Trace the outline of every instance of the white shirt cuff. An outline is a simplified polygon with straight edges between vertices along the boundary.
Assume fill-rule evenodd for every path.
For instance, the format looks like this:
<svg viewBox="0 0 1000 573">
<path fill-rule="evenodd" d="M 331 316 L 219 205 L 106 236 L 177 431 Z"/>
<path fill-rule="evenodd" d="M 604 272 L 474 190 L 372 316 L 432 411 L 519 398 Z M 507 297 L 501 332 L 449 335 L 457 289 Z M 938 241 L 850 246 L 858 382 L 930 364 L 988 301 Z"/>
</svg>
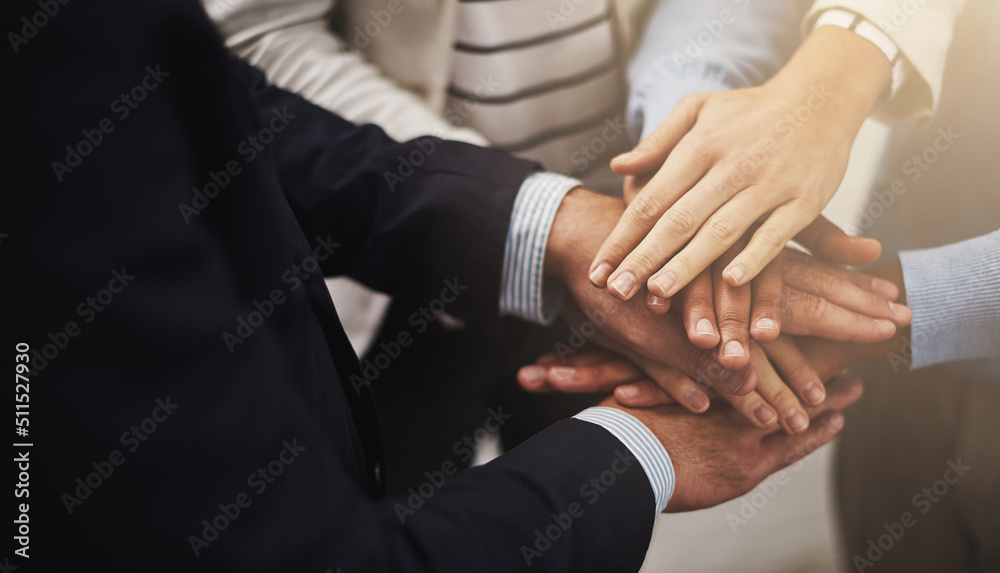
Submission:
<svg viewBox="0 0 1000 573">
<path fill-rule="evenodd" d="M 904 278 L 907 304 L 913 312 L 911 327 L 911 368 L 917 368 L 941 362 L 1000 356 L 1000 230 L 987 235 L 937 248 L 901 252 L 900 257 Z"/>
<path fill-rule="evenodd" d="M 602 426 L 623 443 L 637 459 L 645 472 L 653 491 L 655 500 L 655 517 L 663 511 L 672 495 L 675 481 L 674 471 L 670 458 L 662 444 L 650 430 L 636 418 L 625 412 L 614 408 L 602 407 L 591 407 L 577 414 L 574 418 Z"/>
<path fill-rule="evenodd" d="M 522 184 L 514 203 L 505 249 L 500 300 L 500 314 L 514 316 L 536 323 L 550 324 L 557 314 L 561 293 L 560 284 L 544 279 L 543 268 L 545 251 L 552 224 L 564 196 L 572 189 L 581 185 L 579 180 L 549 172 L 538 172 L 527 177 Z"/>
</svg>

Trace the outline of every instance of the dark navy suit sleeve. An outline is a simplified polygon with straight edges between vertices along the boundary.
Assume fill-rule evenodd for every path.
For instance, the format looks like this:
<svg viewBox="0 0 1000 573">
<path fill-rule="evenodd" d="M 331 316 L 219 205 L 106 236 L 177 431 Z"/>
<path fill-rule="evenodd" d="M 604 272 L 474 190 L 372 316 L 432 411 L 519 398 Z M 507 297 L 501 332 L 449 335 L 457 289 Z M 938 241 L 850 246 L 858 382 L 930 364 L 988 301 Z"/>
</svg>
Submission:
<svg viewBox="0 0 1000 573">
<path fill-rule="evenodd" d="M 389 292 L 436 298 L 446 279 L 469 285 L 452 307 L 475 319 L 495 321 L 502 246 L 515 190 L 532 166 L 495 152 L 440 141 L 401 183 L 384 176 L 425 142 L 393 143 L 373 127 L 357 127 L 261 83 L 233 63 L 196 0 L 99 0 L 58 4 L 58 12 L 3 56 L 5 108 L 9 110 L 5 164 L 10 181 L 0 194 L 3 345 L 11 364 L 18 342 L 30 346 L 31 476 L 30 509 L 30 560 L 4 554 L 19 571 L 56 571 L 90 567 L 104 571 L 285 572 L 395 572 L 630 571 L 639 568 L 651 535 L 654 501 L 648 479 L 625 447 L 606 430 L 578 419 L 560 422 L 489 465 L 458 473 L 438 488 L 440 467 L 428 467 L 430 484 L 408 498 L 373 500 L 364 489 L 373 425 L 347 379 L 358 367 L 325 289 L 322 273 L 348 273 Z M 38 1 L 14 0 L 0 7 L 6 29 L 20 31 L 42 7 Z M 271 115 L 286 108 L 292 116 L 282 130 Z"/>
<path fill-rule="evenodd" d="M 240 61 L 242 71 L 259 110 L 261 123 L 285 122 L 272 147 L 281 186 L 307 237 L 330 237 L 340 245 L 322 265 L 326 275 L 347 274 L 380 291 L 430 301 L 446 293 L 449 313 L 488 328 L 496 325 L 504 249 L 513 202 L 521 183 L 538 165 L 498 152 L 429 136 L 402 143 L 395 142 L 374 125 L 356 126 L 293 94 L 267 84 L 262 73 Z"/>
</svg>

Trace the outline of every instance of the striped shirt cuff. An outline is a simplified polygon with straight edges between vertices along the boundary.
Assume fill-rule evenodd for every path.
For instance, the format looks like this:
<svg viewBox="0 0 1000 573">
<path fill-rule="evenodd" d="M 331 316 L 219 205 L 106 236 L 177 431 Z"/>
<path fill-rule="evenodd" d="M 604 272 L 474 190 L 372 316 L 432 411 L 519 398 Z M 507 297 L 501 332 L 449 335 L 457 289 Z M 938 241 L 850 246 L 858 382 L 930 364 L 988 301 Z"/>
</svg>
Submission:
<svg viewBox="0 0 1000 573">
<path fill-rule="evenodd" d="M 646 137 L 658 127 L 668 116 L 685 96 L 698 93 L 730 90 L 734 88 L 721 79 L 707 78 L 699 78 L 679 79 L 657 82 L 636 91 L 629 106 L 628 120 L 630 134 L 640 140 Z"/>
<path fill-rule="evenodd" d="M 912 369 L 947 361 L 976 359 L 1000 356 L 1000 230 L 987 235 L 937 248 L 901 252 L 900 257 L 904 278 L 907 304 L 913 311 L 911 330 Z"/>
<path fill-rule="evenodd" d="M 577 414 L 574 418 L 602 426 L 625 445 L 638 460 L 644 470 L 653 490 L 656 505 L 654 515 L 657 516 L 663 511 L 672 495 L 675 482 L 674 470 L 668 454 L 662 444 L 648 428 L 633 416 L 621 410 L 605 407 L 591 407 Z"/>
<path fill-rule="evenodd" d="M 561 295 L 561 285 L 544 278 L 543 269 L 545 250 L 553 221 L 564 196 L 572 189 L 581 185 L 579 180 L 549 172 L 537 172 L 527 177 L 522 184 L 515 200 L 505 249 L 500 306 L 500 314 L 514 316 L 536 323 L 549 324 L 555 319 Z"/>
</svg>

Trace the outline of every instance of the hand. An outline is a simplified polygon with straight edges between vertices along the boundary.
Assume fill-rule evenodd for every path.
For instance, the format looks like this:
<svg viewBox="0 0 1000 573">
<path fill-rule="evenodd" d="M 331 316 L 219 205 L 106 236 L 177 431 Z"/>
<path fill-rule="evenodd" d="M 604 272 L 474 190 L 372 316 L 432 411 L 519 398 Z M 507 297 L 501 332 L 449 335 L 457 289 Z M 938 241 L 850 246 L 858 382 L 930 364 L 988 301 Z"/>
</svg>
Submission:
<svg viewBox="0 0 1000 573">
<path fill-rule="evenodd" d="M 887 359 L 896 367 L 908 362 L 910 357 L 910 332 L 908 327 L 899 328 L 893 337 L 881 342 L 865 343 L 832 341 L 814 337 L 782 336 L 773 342 L 761 345 L 770 360 L 781 374 L 793 385 L 802 385 L 806 380 L 827 379 L 853 363 L 872 360 Z M 870 269 L 872 274 L 895 285 L 900 293 L 899 301 L 905 304 L 905 293 L 902 271 L 899 260 Z"/>
<path fill-rule="evenodd" d="M 519 383 L 528 391 L 536 392 L 559 391 L 574 393 L 613 392 L 617 401 L 623 405 L 638 408 L 680 402 L 684 405 L 684 384 L 689 380 L 675 370 L 641 358 L 636 362 L 603 350 L 588 348 L 563 360 L 552 354 L 541 356 L 535 365 L 522 367 L 518 374 Z M 697 414 L 708 409 L 708 400 L 727 402 L 758 428 L 767 429 L 779 422 L 786 432 L 794 434 L 806 431 L 809 426 L 809 416 L 797 397 L 802 396 L 803 402 L 814 406 L 823 403 L 825 391 L 820 378 L 809 378 L 796 370 L 796 385 L 791 388 L 781 379 L 759 347 L 754 344 L 751 348 L 751 360 L 757 380 L 756 390 L 741 396 L 715 392 L 706 388 L 704 409 L 687 408 Z"/>
<path fill-rule="evenodd" d="M 623 410 L 637 418 L 655 434 L 669 454 L 675 471 L 674 491 L 665 511 L 678 512 L 710 507 L 734 498 L 749 491 L 770 474 L 804 457 L 832 439 L 843 426 L 844 420 L 840 410 L 855 402 L 861 395 L 861 385 L 856 379 L 845 377 L 830 383 L 829 397 L 823 407 L 808 410 L 817 422 L 806 432 L 792 436 L 754 427 L 732 408 L 723 406 L 698 417 L 675 405 L 636 409 L 621 406 L 611 396 L 599 405 Z"/>
<path fill-rule="evenodd" d="M 751 367 L 728 371 L 719 364 L 715 352 L 696 348 L 689 342 L 680 319 L 674 315 L 659 316 L 649 312 L 641 300 L 622 301 L 608 296 L 591 285 L 586 275 L 586 264 L 624 209 L 623 201 L 576 188 L 564 198 L 554 220 L 546 247 L 544 273 L 565 285 L 571 296 L 564 309 L 567 318 L 580 324 L 589 319 L 596 332 L 592 340 L 625 356 L 642 367 L 653 377 L 670 376 L 672 396 L 694 412 L 703 411 L 709 401 L 699 385 L 715 388 L 721 393 L 748 394 L 756 384 L 756 376 Z"/>
<path fill-rule="evenodd" d="M 734 288 L 722 280 L 722 270 L 746 242 L 741 240 L 720 259 L 677 294 L 673 308 L 683 317 L 689 338 L 699 348 L 718 348 L 720 364 L 729 369 L 744 367 L 749 359 L 747 351 L 750 337 L 759 342 L 774 341 L 780 332 L 802 335 L 812 335 L 842 341 L 869 342 L 886 340 L 894 334 L 897 326 L 905 326 L 913 318 L 909 309 L 892 301 L 898 297 L 899 289 L 891 282 L 857 273 L 822 262 L 810 255 L 788 248 L 784 249 L 752 283 Z M 847 239 L 838 229 L 821 217 L 811 227 L 828 226 Z M 853 253 L 850 259 L 859 260 L 859 253 Z M 652 312 L 661 312 L 657 306 L 650 306 Z M 878 257 L 880 247 L 870 253 Z M 830 238 L 837 235 L 825 232 Z"/>
<path fill-rule="evenodd" d="M 627 301 L 646 283 L 651 294 L 669 299 L 732 246 L 758 219 L 767 216 L 748 244 L 722 272 L 730 286 L 743 285 L 756 276 L 802 228 L 815 219 L 834 193 L 843 176 L 854 137 L 891 74 L 887 59 L 873 44 L 846 30 L 825 26 L 814 31 L 784 69 L 762 87 L 694 95 L 684 99 L 662 125 L 629 153 L 612 161 L 612 169 L 627 176 L 626 193 L 632 195 L 641 186 L 612 234 L 606 239 L 588 269 L 593 284 L 609 288 L 613 295 Z"/>
</svg>

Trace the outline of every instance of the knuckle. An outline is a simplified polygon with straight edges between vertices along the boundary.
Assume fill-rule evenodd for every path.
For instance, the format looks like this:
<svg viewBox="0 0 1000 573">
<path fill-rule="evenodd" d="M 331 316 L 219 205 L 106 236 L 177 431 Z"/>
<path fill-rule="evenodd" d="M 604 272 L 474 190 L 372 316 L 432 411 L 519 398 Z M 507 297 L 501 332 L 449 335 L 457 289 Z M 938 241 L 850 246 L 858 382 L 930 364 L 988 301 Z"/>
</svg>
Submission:
<svg viewBox="0 0 1000 573">
<path fill-rule="evenodd" d="M 771 252 L 776 252 L 785 247 L 787 241 L 785 237 L 779 230 L 772 226 L 765 225 L 759 228 L 755 234 L 755 236 L 760 244 Z"/>
<path fill-rule="evenodd" d="M 622 266 L 633 271 L 638 275 L 644 275 L 650 273 L 658 263 L 653 258 L 646 250 L 637 250 L 632 252 L 624 262 Z"/>
<path fill-rule="evenodd" d="M 819 319 L 825 316 L 829 307 L 828 302 L 824 298 L 816 296 L 808 296 L 805 301 L 806 311 L 807 315 L 814 319 Z"/>
<path fill-rule="evenodd" d="M 718 324 L 721 330 L 722 329 L 730 332 L 738 330 L 748 330 L 748 320 L 746 316 L 742 316 L 738 314 L 730 312 L 723 312 L 718 319 Z"/>
<path fill-rule="evenodd" d="M 735 223 L 729 219 L 722 217 L 715 217 L 708 222 L 705 226 L 706 231 L 713 239 L 727 244 L 736 238 L 737 230 Z"/>
<path fill-rule="evenodd" d="M 640 192 L 628 206 L 637 221 L 644 224 L 649 224 L 655 221 L 662 213 L 662 206 L 659 200 L 651 193 L 644 193 Z"/>
<path fill-rule="evenodd" d="M 670 230 L 677 235 L 688 236 L 693 232 L 695 223 L 694 218 L 688 209 L 674 207 L 667 212 L 666 217 Z"/>
</svg>

